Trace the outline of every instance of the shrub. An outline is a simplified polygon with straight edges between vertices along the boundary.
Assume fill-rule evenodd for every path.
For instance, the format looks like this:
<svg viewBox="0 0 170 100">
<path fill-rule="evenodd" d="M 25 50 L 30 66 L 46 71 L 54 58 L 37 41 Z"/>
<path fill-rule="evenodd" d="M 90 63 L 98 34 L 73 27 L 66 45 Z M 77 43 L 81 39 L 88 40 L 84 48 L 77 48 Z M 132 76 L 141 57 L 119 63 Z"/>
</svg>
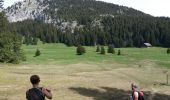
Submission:
<svg viewBox="0 0 170 100">
<path fill-rule="evenodd" d="M 41 54 L 41 53 L 39 49 L 37 49 L 35 53 L 35 57 L 42 55 Z"/>
<path fill-rule="evenodd" d="M 109 45 L 108 47 L 108 51 L 106 52 L 114 54 L 115 53 L 114 46 L 113 45 Z"/>
<path fill-rule="evenodd" d="M 77 47 L 77 52 L 76 50 L 78 56 L 79 55 L 84 55 L 82 54 L 86 53 L 86 51 L 84 47 L 80 45 Z"/>
<path fill-rule="evenodd" d="M 119 49 L 118 51 L 118 55 L 121 55 L 121 51 Z"/>
<path fill-rule="evenodd" d="M 170 54 L 170 48 L 167 49 L 167 54 Z"/>
<path fill-rule="evenodd" d="M 101 48 L 101 50 L 100 54 L 105 55 L 105 49 L 103 45 Z"/>
<path fill-rule="evenodd" d="M 97 45 L 96 52 L 100 52 L 101 50 L 100 49 L 100 45 Z"/>
<path fill-rule="evenodd" d="M 22 37 L 19 35 L 15 33 L 2 32 L 2 34 L 0 31 L 0 62 L 5 63 L 12 63 L 17 64 L 21 61 L 26 60 L 24 59 L 23 59 L 25 55 L 24 54 L 21 48 L 22 42 Z"/>
</svg>

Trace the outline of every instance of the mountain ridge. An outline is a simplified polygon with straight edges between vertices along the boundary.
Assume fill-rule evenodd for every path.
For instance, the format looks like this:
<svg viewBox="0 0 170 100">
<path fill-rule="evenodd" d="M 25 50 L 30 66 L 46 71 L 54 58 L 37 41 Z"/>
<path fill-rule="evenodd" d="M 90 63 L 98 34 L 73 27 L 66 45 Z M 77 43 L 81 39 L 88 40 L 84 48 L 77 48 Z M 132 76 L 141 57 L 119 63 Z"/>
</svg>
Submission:
<svg viewBox="0 0 170 100">
<path fill-rule="evenodd" d="M 133 16 L 148 16 L 148 14 L 146 14 L 140 11 L 138 11 L 134 9 L 126 7 L 100 1 L 90 0 L 57 0 L 59 1 L 53 0 L 24 0 L 23 2 L 19 2 L 6 9 L 5 10 L 6 13 L 9 21 L 12 22 L 22 21 L 28 19 L 36 19 L 44 21 L 46 23 L 59 23 L 65 21 L 75 21 L 80 20 L 79 16 L 82 17 L 81 15 L 87 16 L 90 15 L 93 17 L 98 17 L 111 15 L 112 16 L 122 15 Z"/>
<path fill-rule="evenodd" d="M 26 40 L 25 44 L 30 44 L 30 39 L 32 42 L 32 38 L 38 38 L 45 43 L 64 43 L 70 46 L 85 45 L 89 46 L 93 46 L 97 44 L 104 45 L 114 44 L 116 48 L 117 47 L 140 47 L 144 43 L 150 43 L 154 46 L 158 46 L 169 47 L 170 45 L 170 34 L 169 36 L 170 28 L 170 18 L 160 18 L 149 15 L 137 10 L 130 8 L 109 3 L 99 1 L 91 0 L 25 0 L 14 5 L 6 9 L 7 16 L 11 23 L 11 28 L 10 30 L 18 33 L 23 35 Z M 19 22 L 16 21 L 19 20 Z"/>
</svg>

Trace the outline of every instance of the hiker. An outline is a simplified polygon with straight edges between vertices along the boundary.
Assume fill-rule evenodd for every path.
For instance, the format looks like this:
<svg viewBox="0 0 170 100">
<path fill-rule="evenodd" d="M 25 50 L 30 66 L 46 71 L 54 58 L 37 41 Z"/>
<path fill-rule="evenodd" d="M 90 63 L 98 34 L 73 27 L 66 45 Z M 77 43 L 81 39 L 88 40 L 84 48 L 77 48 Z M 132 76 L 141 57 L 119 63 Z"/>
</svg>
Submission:
<svg viewBox="0 0 170 100">
<path fill-rule="evenodd" d="M 39 87 L 39 85 L 40 79 L 38 75 L 33 75 L 30 77 L 30 81 L 32 84 L 33 88 L 32 88 L 28 90 L 27 89 L 26 95 L 26 99 L 29 100 L 45 100 L 45 97 L 49 98 L 47 99 L 52 99 L 52 95 L 51 90 L 41 87 Z"/>
<path fill-rule="evenodd" d="M 144 100 L 144 95 L 142 91 L 140 90 L 138 86 L 132 83 L 131 85 L 132 91 L 132 93 L 131 100 Z"/>
</svg>

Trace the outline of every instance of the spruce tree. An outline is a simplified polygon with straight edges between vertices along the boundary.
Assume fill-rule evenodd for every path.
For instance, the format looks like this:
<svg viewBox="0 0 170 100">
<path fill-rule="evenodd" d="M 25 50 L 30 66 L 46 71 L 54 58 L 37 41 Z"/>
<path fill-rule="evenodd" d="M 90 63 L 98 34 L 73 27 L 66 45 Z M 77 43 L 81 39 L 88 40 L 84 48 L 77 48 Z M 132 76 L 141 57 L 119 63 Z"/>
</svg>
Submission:
<svg viewBox="0 0 170 100">
<path fill-rule="evenodd" d="M 86 53 L 86 51 L 84 47 L 80 45 L 77 47 L 77 52 L 76 50 L 77 55 L 84 55 L 82 54 Z"/>
<path fill-rule="evenodd" d="M 97 45 L 96 52 L 100 52 L 101 50 L 100 49 L 100 45 Z"/>
<path fill-rule="evenodd" d="M 15 64 L 20 62 L 22 60 L 26 60 L 26 59 L 23 52 L 21 48 L 22 42 L 22 37 L 19 35 L 18 34 L 9 32 L 8 28 L 9 26 L 8 27 L 8 22 L 7 18 L 6 18 L 4 13 L 0 13 L 0 62 L 7 63 L 15 63 Z"/>
<path fill-rule="evenodd" d="M 38 43 L 38 38 L 34 37 L 32 40 L 32 45 L 37 45 Z"/>
<path fill-rule="evenodd" d="M 106 52 L 114 54 L 115 52 L 113 45 L 109 45 L 108 47 L 108 51 Z"/>
<path fill-rule="evenodd" d="M 167 49 L 167 54 L 170 54 L 170 48 Z"/>
<path fill-rule="evenodd" d="M 105 55 L 105 50 L 104 46 L 101 46 L 101 50 L 100 54 Z"/>
<path fill-rule="evenodd" d="M 41 54 L 40 50 L 38 48 L 35 53 L 35 56 L 34 57 L 40 56 Z"/>
<path fill-rule="evenodd" d="M 118 55 L 121 55 L 121 50 L 119 48 L 118 53 Z"/>
</svg>

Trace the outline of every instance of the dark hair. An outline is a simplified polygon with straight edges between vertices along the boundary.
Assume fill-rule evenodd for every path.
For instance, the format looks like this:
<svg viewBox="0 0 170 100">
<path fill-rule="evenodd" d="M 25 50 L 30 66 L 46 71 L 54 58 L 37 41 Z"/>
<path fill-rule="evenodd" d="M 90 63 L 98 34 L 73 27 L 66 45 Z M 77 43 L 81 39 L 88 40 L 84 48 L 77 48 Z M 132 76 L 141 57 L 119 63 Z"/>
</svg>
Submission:
<svg viewBox="0 0 170 100">
<path fill-rule="evenodd" d="M 32 75 L 30 78 L 30 82 L 33 84 L 38 84 L 40 81 L 40 77 L 37 75 Z"/>
</svg>

